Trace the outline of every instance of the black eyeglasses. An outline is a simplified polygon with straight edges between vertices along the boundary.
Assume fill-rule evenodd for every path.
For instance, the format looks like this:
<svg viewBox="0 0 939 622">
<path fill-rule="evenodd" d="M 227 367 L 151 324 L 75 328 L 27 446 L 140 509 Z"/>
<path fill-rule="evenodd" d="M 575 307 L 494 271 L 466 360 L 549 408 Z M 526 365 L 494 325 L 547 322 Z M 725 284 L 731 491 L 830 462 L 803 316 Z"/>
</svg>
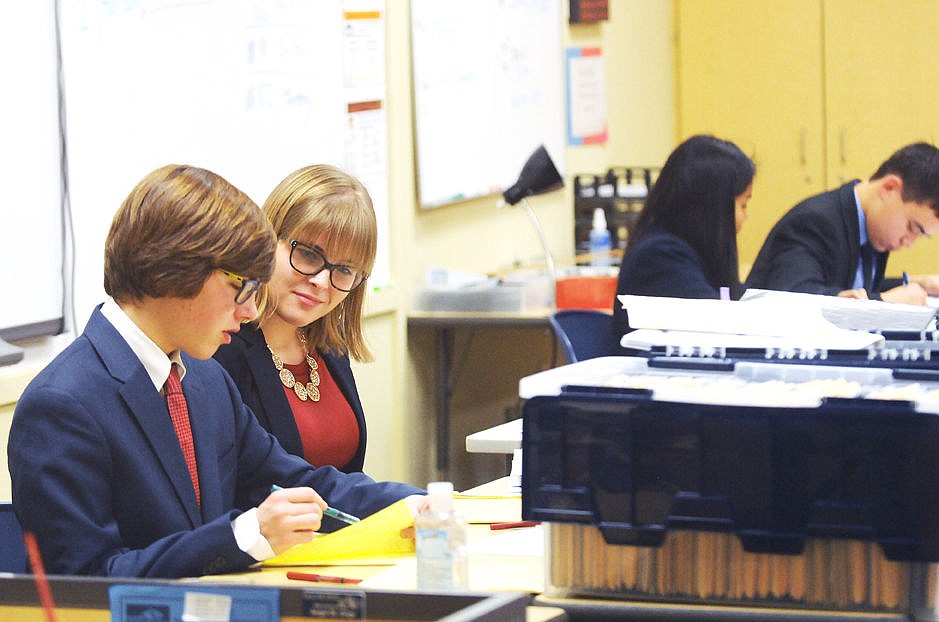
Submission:
<svg viewBox="0 0 939 622">
<path fill-rule="evenodd" d="M 315 276 L 325 269 L 329 270 L 331 286 L 340 291 L 350 292 L 358 287 L 368 278 L 368 274 L 346 265 L 330 263 L 319 249 L 295 240 L 289 240 L 291 248 L 289 259 L 291 267 L 298 272 L 306 276 Z"/>
<path fill-rule="evenodd" d="M 248 301 L 256 292 L 260 285 L 260 281 L 253 279 L 247 279 L 247 278 L 223 269 L 218 269 L 223 273 L 234 280 L 240 282 L 241 286 L 235 296 L 235 303 L 240 305 Z"/>
</svg>

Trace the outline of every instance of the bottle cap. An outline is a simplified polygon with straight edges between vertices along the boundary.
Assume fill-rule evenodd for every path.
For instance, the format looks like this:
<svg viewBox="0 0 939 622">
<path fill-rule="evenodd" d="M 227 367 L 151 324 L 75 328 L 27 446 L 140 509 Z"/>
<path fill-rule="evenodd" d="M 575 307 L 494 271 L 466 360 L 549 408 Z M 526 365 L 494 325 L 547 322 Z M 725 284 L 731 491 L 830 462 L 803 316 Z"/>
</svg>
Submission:
<svg viewBox="0 0 939 622">
<path fill-rule="evenodd" d="M 427 487 L 428 497 L 432 508 L 438 512 L 450 512 L 452 509 L 452 504 L 453 484 L 450 482 L 430 482 Z"/>
<path fill-rule="evenodd" d="M 607 229 L 607 223 L 605 213 L 605 211 L 600 207 L 595 208 L 593 213 L 592 228 L 595 231 L 601 231 Z"/>
</svg>

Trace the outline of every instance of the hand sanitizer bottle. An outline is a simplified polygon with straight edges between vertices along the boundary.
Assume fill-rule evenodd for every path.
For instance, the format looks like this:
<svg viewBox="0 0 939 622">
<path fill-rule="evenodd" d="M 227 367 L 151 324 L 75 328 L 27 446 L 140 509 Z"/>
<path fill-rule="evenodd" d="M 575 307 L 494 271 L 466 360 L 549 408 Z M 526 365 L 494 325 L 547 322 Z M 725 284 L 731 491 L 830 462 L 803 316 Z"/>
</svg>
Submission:
<svg viewBox="0 0 939 622">
<path fill-rule="evenodd" d="M 607 225 L 605 210 L 601 207 L 596 207 L 593 213 L 592 228 L 589 235 L 589 251 L 592 256 L 591 265 L 598 266 L 609 266 L 612 262 L 609 254 L 611 250 L 611 237 Z"/>
<path fill-rule="evenodd" d="M 451 482 L 430 482 L 427 487 L 429 504 L 415 519 L 417 571 L 417 588 L 423 590 L 438 590 L 447 591 L 468 589 L 467 525 L 461 514 L 454 511 L 452 500 L 453 486 Z"/>
</svg>

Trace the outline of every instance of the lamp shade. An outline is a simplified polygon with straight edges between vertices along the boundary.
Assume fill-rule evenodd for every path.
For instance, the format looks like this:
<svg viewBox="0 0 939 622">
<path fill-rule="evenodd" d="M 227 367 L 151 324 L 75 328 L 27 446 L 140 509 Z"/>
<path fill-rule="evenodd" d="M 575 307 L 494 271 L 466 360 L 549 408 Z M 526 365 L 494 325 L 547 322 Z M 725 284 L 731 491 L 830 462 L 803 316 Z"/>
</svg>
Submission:
<svg viewBox="0 0 939 622">
<path fill-rule="evenodd" d="M 503 193 L 503 198 L 508 205 L 514 205 L 527 196 L 538 195 L 559 188 L 563 185 L 563 181 L 558 171 L 550 157 L 545 147 L 541 144 L 528 159 L 522 169 L 517 182 Z"/>
</svg>

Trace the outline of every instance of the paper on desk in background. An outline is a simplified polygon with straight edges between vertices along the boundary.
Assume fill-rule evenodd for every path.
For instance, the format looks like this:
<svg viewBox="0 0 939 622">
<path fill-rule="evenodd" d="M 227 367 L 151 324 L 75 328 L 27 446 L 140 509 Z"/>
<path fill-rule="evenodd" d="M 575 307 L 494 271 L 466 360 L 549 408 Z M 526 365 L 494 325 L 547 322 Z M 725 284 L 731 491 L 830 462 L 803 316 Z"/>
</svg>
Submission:
<svg viewBox="0 0 939 622">
<path fill-rule="evenodd" d="M 843 329 L 874 331 L 879 330 L 906 330 L 919 331 L 926 330 L 935 320 L 937 310 L 931 306 L 892 303 L 879 300 L 861 300 L 820 295 L 766 290 L 752 289 L 746 291 L 742 297 L 742 301 L 761 301 L 779 305 L 788 308 L 793 305 L 802 305 L 819 308 L 823 317 L 836 326 Z"/>
<path fill-rule="evenodd" d="M 397 563 L 401 556 L 413 555 L 415 548 L 413 539 L 401 536 L 401 531 L 414 525 L 414 519 L 408 506 L 403 499 L 354 524 L 349 525 L 332 533 L 317 535 L 311 542 L 295 546 L 278 556 L 261 563 L 266 566 L 326 565 L 348 561 L 361 561 L 367 559 L 370 565 L 389 564 Z"/>
<path fill-rule="evenodd" d="M 492 495 L 478 495 L 457 493 L 453 495 L 454 509 L 463 516 L 467 523 L 474 524 L 486 524 L 521 521 L 521 494 Z"/>
<path fill-rule="evenodd" d="M 774 296 L 754 296 L 747 300 L 684 299 L 678 298 L 623 295 L 617 297 L 627 311 L 631 328 L 650 330 L 627 333 L 621 342 L 624 347 L 649 347 L 653 345 L 666 345 L 704 347 L 790 348 L 861 349 L 882 344 L 883 338 L 870 332 L 840 328 L 824 317 L 819 302 L 796 298 L 782 300 Z"/>
</svg>

